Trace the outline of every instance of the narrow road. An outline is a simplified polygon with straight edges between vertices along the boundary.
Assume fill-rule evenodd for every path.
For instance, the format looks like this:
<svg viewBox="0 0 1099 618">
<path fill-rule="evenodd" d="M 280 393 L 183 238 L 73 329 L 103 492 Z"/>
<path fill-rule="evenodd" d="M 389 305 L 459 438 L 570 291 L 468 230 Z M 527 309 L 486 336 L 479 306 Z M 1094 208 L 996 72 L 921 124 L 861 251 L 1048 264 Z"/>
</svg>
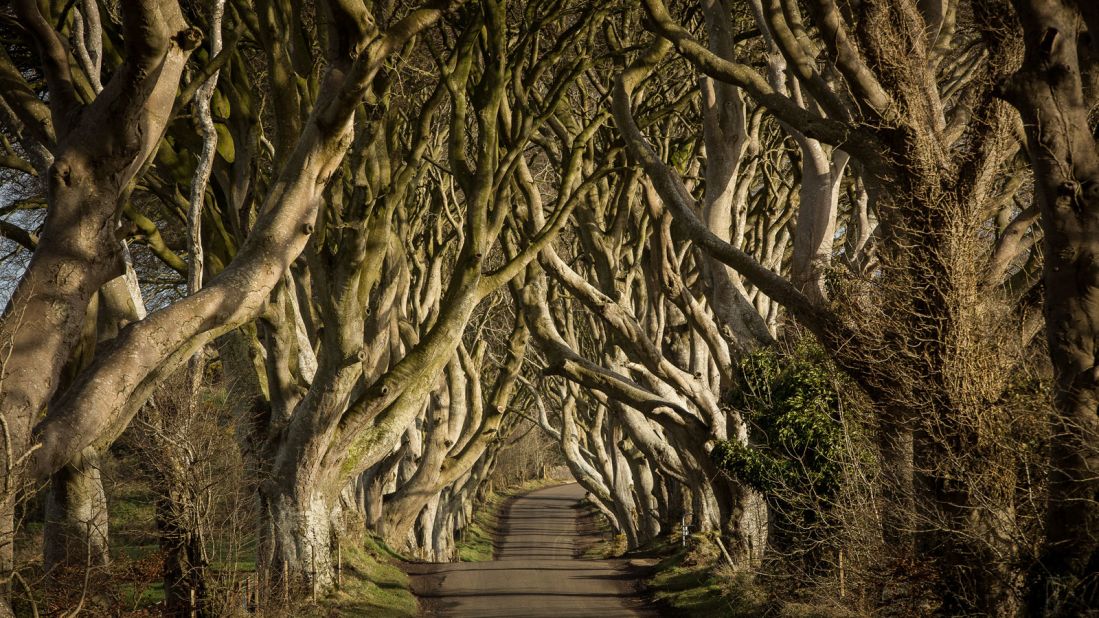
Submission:
<svg viewBox="0 0 1099 618">
<path fill-rule="evenodd" d="M 644 604 L 634 589 L 636 582 L 626 569 L 623 560 L 581 560 L 576 557 L 578 502 L 585 493 L 576 483 L 534 491 L 516 499 L 501 517 L 497 556 L 495 561 L 420 565 L 413 586 L 417 594 L 429 600 L 428 615 L 460 618 L 515 617 L 647 617 L 657 615 L 644 609 Z"/>
</svg>

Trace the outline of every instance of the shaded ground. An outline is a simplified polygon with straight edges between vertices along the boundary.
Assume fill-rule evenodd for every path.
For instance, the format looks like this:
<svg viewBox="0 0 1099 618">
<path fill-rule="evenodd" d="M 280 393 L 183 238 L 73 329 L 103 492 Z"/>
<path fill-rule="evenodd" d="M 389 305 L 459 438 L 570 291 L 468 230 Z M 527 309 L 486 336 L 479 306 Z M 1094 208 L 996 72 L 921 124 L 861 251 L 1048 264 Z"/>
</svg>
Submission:
<svg viewBox="0 0 1099 618">
<path fill-rule="evenodd" d="M 550 617 L 557 618 L 587 616 L 614 617 L 647 617 L 657 615 L 646 608 L 637 590 L 636 578 L 622 560 L 582 560 L 577 558 L 579 540 L 577 525 L 578 503 L 585 493 L 577 484 L 570 484 L 538 490 L 515 499 L 501 516 L 495 561 L 486 562 L 427 564 L 412 565 L 412 589 L 426 601 L 426 615 L 460 617 Z"/>
</svg>

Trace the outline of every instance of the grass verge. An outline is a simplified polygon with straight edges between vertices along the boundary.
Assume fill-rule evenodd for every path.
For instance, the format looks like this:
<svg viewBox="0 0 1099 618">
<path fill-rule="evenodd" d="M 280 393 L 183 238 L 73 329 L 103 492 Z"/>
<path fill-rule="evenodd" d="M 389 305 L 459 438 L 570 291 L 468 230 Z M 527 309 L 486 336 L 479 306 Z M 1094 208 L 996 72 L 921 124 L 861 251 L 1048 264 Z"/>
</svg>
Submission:
<svg viewBox="0 0 1099 618">
<path fill-rule="evenodd" d="M 748 575 L 735 573 L 724 562 L 714 540 L 707 535 L 692 535 L 684 546 L 678 536 L 661 537 L 643 547 L 626 552 L 624 536 L 611 533 L 608 520 L 592 504 L 587 504 L 581 520 L 581 534 L 589 540 L 581 554 L 584 559 L 625 558 L 641 581 L 644 592 L 660 610 L 661 615 L 688 618 L 705 618 L 720 617 L 745 618 L 763 615 L 767 611 L 766 596 L 759 587 L 755 586 Z"/>
<path fill-rule="evenodd" d="M 639 556 L 632 560 L 649 566 L 649 571 L 643 582 L 646 591 L 657 605 L 665 609 L 666 615 L 693 618 L 707 618 L 715 616 L 750 617 L 762 615 L 766 609 L 766 595 L 752 583 L 749 575 L 735 572 L 724 563 L 714 542 L 705 535 L 693 535 L 684 548 L 679 539 L 664 538 L 637 552 L 631 552 L 627 557 Z"/>
<path fill-rule="evenodd" d="M 597 560 L 615 558 L 623 555 L 627 549 L 626 535 L 617 534 L 613 531 L 609 520 L 587 497 L 580 501 L 580 513 L 577 524 L 578 538 L 578 557 L 587 560 Z"/>
<path fill-rule="evenodd" d="M 319 606 L 297 615 L 310 616 L 353 616 L 388 618 L 416 617 L 419 613 L 418 601 L 411 591 L 409 577 L 399 566 L 401 557 L 376 538 L 367 535 L 361 545 L 344 549 L 342 553 L 344 562 L 341 588 L 318 601 Z"/>
</svg>

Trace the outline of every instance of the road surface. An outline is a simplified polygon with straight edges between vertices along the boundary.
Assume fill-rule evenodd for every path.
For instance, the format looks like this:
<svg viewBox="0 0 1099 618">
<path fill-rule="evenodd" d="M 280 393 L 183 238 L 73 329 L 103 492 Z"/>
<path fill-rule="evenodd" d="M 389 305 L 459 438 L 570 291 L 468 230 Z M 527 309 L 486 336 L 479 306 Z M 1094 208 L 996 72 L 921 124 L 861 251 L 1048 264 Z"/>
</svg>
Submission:
<svg viewBox="0 0 1099 618">
<path fill-rule="evenodd" d="M 427 600 L 427 615 L 461 618 L 515 617 L 615 617 L 632 618 L 657 616 L 647 610 L 635 590 L 636 582 L 621 560 L 581 560 L 576 557 L 578 502 L 585 493 L 576 483 L 534 491 L 516 499 L 501 517 L 496 561 L 485 562 L 445 563 L 418 566 L 413 586 L 416 593 Z"/>
</svg>

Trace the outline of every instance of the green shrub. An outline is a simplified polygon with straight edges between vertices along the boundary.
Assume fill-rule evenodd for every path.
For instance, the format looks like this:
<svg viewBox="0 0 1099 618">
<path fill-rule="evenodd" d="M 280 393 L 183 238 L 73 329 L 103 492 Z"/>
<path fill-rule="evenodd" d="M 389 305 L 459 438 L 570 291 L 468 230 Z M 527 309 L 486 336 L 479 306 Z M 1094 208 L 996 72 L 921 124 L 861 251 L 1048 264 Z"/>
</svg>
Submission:
<svg viewBox="0 0 1099 618">
<path fill-rule="evenodd" d="M 830 516 L 831 508 L 844 483 L 844 465 L 852 459 L 842 417 L 846 382 L 815 345 L 803 343 L 784 353 L 771 349 L 758 351 L 744 358 L 739 366 L 734 386 L 726 395 L 725 402 L 740 414 L 749 428 L 747 444 L 734 440 L 720 442 L 711 454 L 721 470 L 765 496 L 770 514 L 770 545 L 776 552 L 799 560 L 813 572 L 821 564 L 830 562 L 825 555 L 830 551 L 836 527 Z"/>
</svg>

